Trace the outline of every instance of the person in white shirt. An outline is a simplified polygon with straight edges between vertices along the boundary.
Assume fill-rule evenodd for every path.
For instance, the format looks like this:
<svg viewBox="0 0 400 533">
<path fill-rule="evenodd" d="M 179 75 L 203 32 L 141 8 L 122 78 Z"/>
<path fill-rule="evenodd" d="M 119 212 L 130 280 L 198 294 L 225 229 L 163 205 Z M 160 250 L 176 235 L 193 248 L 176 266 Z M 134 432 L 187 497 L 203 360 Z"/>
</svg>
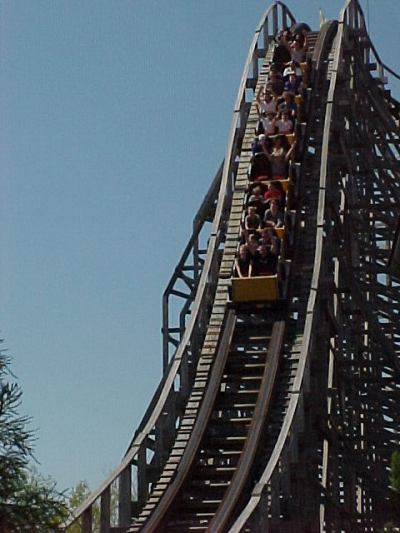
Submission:
<svg viewBox="0 0 400 533">
<path fill-rule="evenodd" d="M 270 92 L 266 91 L 261 87 L 256 98 L 256 105 L 260 118 L 263 113 L 267 113 L 271 112 L 276 113 L 277 109 L 277 104 L 276 100 Z"/>
<path fill-rule="evenodd" d="M 276 134 L 276 117 L 275 113 L 271 112 L 270 112 L 261 118 L 262 126 L 263 124 L 264 133 L 266 137 L 271 136 Z"/>
<path fill-rule="evenodd" d="M 288 110 L 287 111 L 286 109 L 282 111 L 281 116 L 276 122 L 276 125 L 278 129 L 279 134 L 291 134 L 293 131 L 293 123 L 291 119 L 290 118 Z"/>
<path fill-rule="evenodd" d="M 285 68 L 283 72 L 283 78 L 285 82 L 288 80 L 290 74 L 293 74 L 302 81 L 303 76 L 303 72 L 299 64 L 294 61 L 291 61 Z"/>
<path fill-rule="evenodd" d="M 291 43 L 290 48 L 291 55 L 292 61 L 299 63 L 303 63 L 306 59 L 306 55 L 308 47 L 307 39 L 304 37 L 296 36 L 295 40 Z"/>
</svg>

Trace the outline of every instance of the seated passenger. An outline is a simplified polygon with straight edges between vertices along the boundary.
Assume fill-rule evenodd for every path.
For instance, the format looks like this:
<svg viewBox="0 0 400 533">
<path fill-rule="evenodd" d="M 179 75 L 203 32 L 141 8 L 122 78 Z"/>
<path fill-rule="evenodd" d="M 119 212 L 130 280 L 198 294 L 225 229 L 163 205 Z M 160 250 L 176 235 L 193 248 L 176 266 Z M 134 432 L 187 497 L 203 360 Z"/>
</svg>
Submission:
<svg viewBox="0 0 400 533">
<path fill-rule="evenodd" d="M 244 225 L 245 230 L 247 230 L 253 232 L 261 228 L 261 222 L 262 222 L 260 217 L 257 213 L 257 208 L 254 206 L 249 206 L 247 212 L 248 210 L 248 214 L 245 218 Z"/>
<path fill-rule="evenodd" d="M 307 39 L 304 35 L 297 35 L 295 39 L 290 46 L 290 51 L 292 60 L 300 64 L 306 61 L 306 55 L 308 46 Z"/>
<path fill-rule="evenodd" d="M 277 268 L 277 261 L 278 257 L 276 253 L 275 254 L 271 246 L 261 245 L 258 250 L 253 262 L 253 276 L 267 276 L 276 274 Z"/>
<path fill-rule="evenodd" d="M 294 99 L 294 94 L 288 91 L 284 91 L 284 92 L 278 102 L 278 111 L 288 110 L 290 118 L 292 120 L 296 119 L 297 115 L 297 105 Z"/>
<path fill-rule="evenodd" d="M 246 243 L 249 254 L 251 259 L 254 259 L 256 253 L 259 246 L 259 242 L 258 235 L 254 233 L 249 235 Z"/>
<path fill-rule="evenodd" d="M 288 91 L 291 92 L 296 95 L 301 93 L 300 92 L 302 91 L 303 87 L 301 80 L 297 78 L 295 74 L 290 74 L 288 79 L 284 84 L 284 91 Z"/>
<path fill-rule="evenodd" d="M 239 247 L 239 251 L 238 256 L 235 261 L 234 272 L 234 277 L 244 278 L 252 276 L 252 261 L 249 254 L 247 246 L 244 244 Z"/>
<path fill-rule="evenodd" d="M 289 150 L 286 148 L 288 144 L 287 138 L 283 136 L 279 136 L 275 139 L 272 151 L 270 155 L 265 149 L 264 152 L 271 164 L 271 169 L 272 179 L 275 180 L 285 179 L 287 176 L 287 170 L 288 162 L 293 153 L 296 143 L 294 142 Z"/>
<path fill-rule="evenodd" d="M 283 79 L 285 83 L 288 79 L 290 74 L 293 74 L 302 81 L 303 73 L 303 72 L 300 66 L 297 62 L 293 61 L 290 61 L 286 67 L 283 72 Z"/>
<path fill-rule="evenodd" d="M 277 109 L 277 104 L 271 93 L 268 91 L 266 91 L 261 87 L 257 95 L 256 100 L 256 106 L 259 116 L 263 116 L 263 113 L 270 113 L 268 112 L 276 113 Z"/>
<path fill-rule="evenodd" d="M 306 36 L 308 32 L 312 31 L 310 27 L 307 23 L 303 22 L 295 22 L 290 28 L 290 30 L 291 34 L 295 36 L 300 35 Z"/>
<path fill-rule="evenodd" d="M 261 188 L 258 186 L 253 189 L 253 190 L 248 199 L 248 206 L 252 206 L 256 207 L 257 213 L 260 217 L 261 219 L 264 215 L 265 209 L 265 203 L 264 198 L 261 191 Z"/>
<path fill-rule="evenodd" d="M 267 228 L 263 228 L 260 232 L 261 236 L 259 240 L 259 245 L 262 245 L 273 246 L 276 251 L 277 249 L 277 253 L 279 254 L 280 248 L 280 240 L 276 234 L 275 229 L 272 227 L 265 227 Z"/>
<path fill-rule="evenodd" d="M 255 140 L 252 145 L 252 151 L 253 155 L 264 152 L 265 146 L 265 141 L 266 137 L 264 133 L 260 134 L 259 134 Z"/>
<path fill-rule="evenodd" d="M 286 27 L 279 31 L 275 37 L 276 42 L 283 45 L 287 48 L 289 48 L 294 38 L 294 37 L 291 30 L 287 27 Z"/>
<path fill-rule="evenodd" d="M 282 73 L 283 70 L 285 65 L 290 61 L 291 61 L 291 53 L 289 47 L 288 47 L 283 44 L 279 44 L 275 47 L 273 57 L 273 61 L 277 66 Z"/>
<path fill-rule="evenodd" d="M 256 153 L 253 157 L 250 168 L 249 179 L 252 181 L 264 181 L 270 179 L 271 171 L 271 166 L 268 158 L 265 152 L 267 149 L 264 145 L 264 149 L 263 153 Z"/>
<path fill-rule="evenodd" d="M 291 134 L 293 131 L 293 121 L 290 119 L 288 110 L 284 109 L 281 113 L 281 115 L 280 119 L 276 121 L 276 125 L 278 129 L 278 133 L 286 135 L 287 134 Z"/>
<path fill-rule="evenodd" d="M 265 192 L 264 197 L 265 202 L 266 202 L 268 206 L 272 200 L 277 200 L 279 204 L 281 207 L 284 200 L 284 192 L 283 192 L 281 184 L 279 182 L 271 181 L 268 184 L 268 190 Z"/>
<path fill-rule="evenodd" d="M 284 87 L 284 83 L 282 78 L 279 74 L 279 73 L 272 71 L 270 74 L 269 79 L 266 85 L 266 91 L 270 92 L 273 96 L 278 97 L 283 93 Z"/>
<path fill-rule="evenodd" d="M 279 202 L 276 200 L 272 200 L 270 203 L 270 207 L 266 211 L 264 217 L 264 223 L 265 227 L 271 227 L 276 228 L 284 226 L 284 217 L 283 213 L 279 208 Z"/>
<path fill-rule="evenodd" d="M 268 115 L 262 117 L 261 120 L 262 123 L 265 136 L 268 137 L 274 135 L 275 135 L 277 127 L 275 114 L 274 112 L 270 112 L 266 114 Z"/>
</svg>

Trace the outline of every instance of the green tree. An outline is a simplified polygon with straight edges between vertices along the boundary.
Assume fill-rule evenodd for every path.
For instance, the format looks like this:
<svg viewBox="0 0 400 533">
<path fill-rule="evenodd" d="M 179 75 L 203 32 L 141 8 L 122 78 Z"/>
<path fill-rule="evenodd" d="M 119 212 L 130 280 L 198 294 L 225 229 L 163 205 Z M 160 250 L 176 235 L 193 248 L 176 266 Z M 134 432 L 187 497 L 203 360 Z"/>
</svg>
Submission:
<svg viewBox="0 0 400 533">
<path fill-rule="evenodd" d="M 86 499 L 90 493 L 90 489 L 86 481 L 80 481 L 72 490 L 71 494 L 68 500 L 68 506 L 71 513 L 79 507 Z M 100 511 L 99 506 L 95 504 L 92 509 L 92 524 L 93 532 L 95 533 L 99 530 L 100 518 Z M 78 521 L 68 528 L 68 533 L 80 533 L 81 531 L 80 522 Z"/>
<path fill-rule="evenodd" d="M 393 515 L 398 526 L 399 523 L 400 495 L 400 450 L 395 450 L 391 456 L 389 476 L 390 488 L 392 489 L 393 493 L 392 499 L 393 503 Z M 384 529 L 380 533 L 393 533 L 400 530 L 397 525 L 392 521 L 385 523 Z"/>
<path fill-rule="evenodd" d="M 68 506 L 71 513 L 75 510 L 84 502 L 91 492 L 88 483 L 85 481 L 80 481 L 72 491 L 68 501 Z M 110 504 L 111 518 L 111 524 L 117 525 L 118 515 L 118 489 L 117 484 L 114 483 L 111 487 L 111 500 Z M 92 525 L 93 533 L 97 533 L 100 528 L 100 507 L 98 502 L 95 502 L 92 508 Z M 81 530 L 79 520 L 68 529 L 68 533 L 80 533 Z"/>
<path fill-rule="evenodd" d="M 0 531 L 5 533 L 38 532 L 42 533 L 53 532 L 66 515 L 66 507 L 63 495 L 57 492 L 53 481 L 44 478 L 29 468 L 29 464 L 33 457 L 33 442 L 34 434 L 28 427 L 30 421 L 28 417 L 19 415 L 19 409 L 21 404 L 22 392 L 9 368 L 10 360 L 4 353 L 0 351 Z"/>
</svg>

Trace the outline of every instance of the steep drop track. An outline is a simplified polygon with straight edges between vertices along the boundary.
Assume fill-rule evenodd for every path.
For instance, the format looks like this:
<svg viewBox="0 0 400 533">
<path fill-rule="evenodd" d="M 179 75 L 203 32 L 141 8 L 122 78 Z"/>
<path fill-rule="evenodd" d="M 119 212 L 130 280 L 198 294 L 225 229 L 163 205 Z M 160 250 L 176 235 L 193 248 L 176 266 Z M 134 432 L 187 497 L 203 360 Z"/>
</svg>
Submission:
<svg viewBox="0 0 400 533">
<path fill-rule="evenodd" d="M 310 289 L 315 245 L 321 139 L 329 80 L 328 76 L 329 56 L 336 26 L 332 24 L 325 27 L 317 40 L 317 34 L 309 34 L 310 50 L 314 50 L 312 75 L 316 78 L 308 90 L 308 122 L 301 125 L 299 143 L 304 153 L 302 161 L 292 170 L 297 182 L 296 212 L 297 224 L 290 300 L 295 303 L 280 311 L 273 306 L 266 311 L 236 314 L 235 326 L 213 406 L 201 437 L 196 443 L 197 451 L 187 463 L 187 471 L 181 476 L 175 475 L 177 450 L 173 450 L 159 483 L 155 485 L 147 505 L 128 532 L 149 531 L 181 532 L 188 531 L 221 531 L 226 529 L 240 510 L 239 503 L 243 505 L 243 497 L 252 487 L 252 480 L 271 454 L 284 419 L 296 375 Z M 253 138 L 254 114 L 250 111 L 245 137 Z M 184 417 L 200 417 L 191 400 Z M 268 68 L 269 55 L 258 82 L 262 83 Z M 197 372 L 203 372 L 201 363 Z M 238 225 L 235 218 L 230 224 Z M 255 462 L 255 456 L 263 459 Z M 164 483 L 168 474 L 168 486 Z"/>
<path fill-rule="evenodd" d="M 388 494 L 387 465 L 400 429 L 400 418 L 394 402 L 400 391 L 400 321 L 393 320 L 393 308 L 398 315 L 399 284 L 387 274 L 385 263 L 399 218 L 394 206 L 399 197 L 399 105 L 385 89 L 385 71 L 397 76 L 382 64 L 366 32 L 364 17 L 357 0 L 347 0 L 339 21 L 327 22 L 320 31 L 309 33 L 310 80 L 301 121 L 296 126 L 296 157 L 289 173 L 293 184 L 288 208 L 293 227 L 286 231 L 283 260 L 288 274 L 286 299 L 277 304 L 246 307 L 233 306 L 229 300 L 229 289 L 249 184 L 248 175 L 254 131 L 258 118 L 254 98 L 268 75 L 274 47 L 272 36 L 295 20 L 284 4 L 276 2 L 268 11 L 257 29 L 239 92 L 224 165 L 216 176 L 196 224 L 196 236 L 214 216 L 206 250 L 198 264 L 184 266 L 190 251 L 199 258 L 198 242 L 192 237 L 177 277 L 185 280 L 191 291 L 183 308 L 176 352 L 170 357 L 171 334 L 178 331 L 165 323 L 164 377 L 120 466 L 77 512 L 65 529 L 80 519 L 81 533 L 93 533 L 93 506 L 100 501 L 100 533 L 249 532 L 305 533 L 347 531 L 375 531 L 384 518 L 377 513 L 381 505 L 388 517 L 392 511 Z M 118 484 L 119 513 L 115 524 L 111 519 L 111 491 Z M 184 268 L 197 272 L 190 280 Z M 379 437 L 373 436 L 373 428 L 379 427 Z M 131 498 L 133 483 L 138 497 Z M 171 283 L 171 294 L 180 294 Z M 357 116 L 357 105 L 364 113 Z M 371 77 L 377 68 L 379 77 Z"/>
</svg>

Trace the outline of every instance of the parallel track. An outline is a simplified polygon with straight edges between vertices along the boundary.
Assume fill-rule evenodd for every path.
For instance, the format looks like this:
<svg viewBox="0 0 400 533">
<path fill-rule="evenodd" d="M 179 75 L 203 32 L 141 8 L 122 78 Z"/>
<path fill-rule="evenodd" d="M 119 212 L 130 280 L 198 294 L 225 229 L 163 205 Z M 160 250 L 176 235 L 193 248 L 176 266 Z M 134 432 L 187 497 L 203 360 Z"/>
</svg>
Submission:
<svg viewBox="0 0 400 533">
<path fill-rule="evenodd" d="M 320 143 L 328 86 L 328 57 L 336 27 L 334 22 L 322 32 L 316 44 L 314 61 L 316 76 L 314 85 L 310 91 L 310 114 L 305 136 L 303 164 L 298 169 L 298 183 L 296 249 L 302 253 L 296 253 L 292 267 L 293 277 L 290 300 L 296 302 L 287 310 L 270 309 L 265 318 L 243 313 L 237 319 L 229 352 L 225 354 L 226 364 L 209 418 L 197 445 L 197 451 L 185 465 L 186 471 L 174 476 L 176 466 L 175 459 L 179 452 L 173 450 L 170 459 L 143 512 L 133 526 L 129 529 L 129 533 L 159 531 L 171 532 L 198 531 L 224 531 L 239 512 L 238 502 L 243 506 L 243 491 L 251 490 L 251 480 L 262 465 L 253 461 L 257 452 L 265 460 L 271 455 L 286 413 L 297 371 L 314 260 L 320 155 Z M 253 137 L 254 123 L 251 110 L 246 130 L 248 137 Z M 186 416 L 201 418 L 198 412 L 190 409 Z M 234 211 L 234 220 L 229 224 L 238 226 Z M 314 45 L 316 36 L 310 35 L 310 41 Z M 268 378 L 267 403 L 265 387 Z M 195 406 L 190 400 L 188 407 Z"/>
<path fill-rule="evenodd" d="M 375 483 L 368 464 L 358 471 L 362 462 L 349 442 L 341 443 L 346 408 L 351 414 L 358 396 L 337 381 L 340 356 L 359 373 L 365 372 L 362 354 L 368 342 L 385 353 L 386 390 L 398 391 L 394 371 L 399 368 L 398 329 L 390 323 L 390 308 L 398 297 L 398 287 L 389 280 L 383 299 L 368 290 L 365 302 L 375 297 L 385 321 L 374 330 L 374 313 L 362 307 L 361 281 L 368 283 L 377 294 L 376 275 L 369 270 L 359 282 L 347 268 L 348 258 L 340 258 L 347 241 L 335 250 L 336 242 L 343 238 L 343 210 L 358 182 L 346 183 L 354 170 L 363 194 L 368 186 L 378 206 L 387 182 L 394 199 L 398 191 L 395 149 L 399 152 L 398 127 L 399 104 L 384 91 L 384 68 L 372 45 L 367 43 L 362 13 L 356 0 L 348 0 L 339 22 L 326 23 L 319 33 L 311 33 L 312 73 L 307 101 L 306 124 L 299 125 L 298 160 L 292 173 L 295 183 L 294 204 L 296 224 L 287 252 L 291 265 L 286 302 L 279 306 L 241 310 L 228 305 L 228 293 L 248 184 L 247 172 L 257 117 L 255 102 L 246 102 L 244 86 L 256 93 L 265 80 L 272 54 L 268 21 L 264 27 L 264 59 L 260 70 L 257 42 L 262 26 L 256 31 L 252 61 L 254 78 L 242 78 L 242 96 L 238 99 L 224 167 L 216 181 L 206 213 L 215 212 L 205 263 L 201 264 L 194 288 L 180 316 L 192 315 L 186 332 L 181 326 L 181 343 L 169 362 L 168 336 L 164 352 L 166 375 L 120 467 L 82 507 L 69 525 L 82 515 L 82 533 L 92 533 L 92 505 L 99 496 L 101 501 L 101 533 L 168 533 L 192 531 L 226 532 L 257 531 L 288 533 L 335 531 L 339 523 L 343 530 L 362 521 L 364 531 L 372 531 L 374 504 L 372 498 L 375 489 L 362 486 L 365 481 Z M 357 176 L 352 158 L 360 160 L 359 148 L 349 156 L 344 141 L 335 137 L 338 126 L 334 103 L 340 93 L 339 72 L 346 63 L 348 71 L 341 81 L 352 78 L 344 56 L 351 45 L 350 33 L 361 45 L 354 56 L 361 65 L 360 79 L 372 88 L 363 104 L 367 115 L 369 106 L 377 107 L 386 122 L 384 126 L 373 120 L 364 127 L 378 133 L 371 150 L 378 145 L 385 151 L 384 162 L 366 152 L 372 166 L 382 162 L 386 174 L 373 177 L 373 183 L 381 183 L 379 197 L 368 178 Z M 387 241 L 394 226 L 392 207 L 382 217 L 362 230 L 374 240 L 383 231 Z M 118 478 L 120 491 L 120 526 L 110 526 L 110 486 Z M 341 330 L 348 326 L 338 323 L 345 301 L 363 335 L 356 339 Z M 274 34 L 279 26 L 277 5 L 283 8 L 281 24 L 291 14 L 279 1 L 270 12 Z M 138 501 L 131 505 L 131 465 L 138 469 Z M 374 83 L 369 76 L 371 50 L 377 59 L 380 77 Z M 333 189 L 329 177 L 328 161 L 342 177 Z M 340 466 L 334 453 L 356 459 L 358 465 Z M 399 423 L 393 414 L 393 424 L 381 420 L 382 434 Z M 369 402 L 378 413 L 379 407 L 371 387 Z M 368 376 L 382 378 L 371 363 Z M 357 361 L 348 339 L 361 351 Z M 350 296 L 338 296 L 341 282 Z M 374 266 L 381 276 L 385 272 L 380 262 Z M 375 221 L 375 211 L 366 209 L 367 216 Z M 387 462 L 388 454 L 386 447 L 381 459 Z M 376 257 L 384 255 L 377 244 Z M 345 486 L 347 502 L 340 491 Z M 357 173 L 365 164 L 357 162 Z M 341 386 L 346 393 L 335 395 Z M 392 436 L 387 432 L 385 447 Z M 392 131 L 385 140 L 386 127 Z M 373 448 L 371 459 L 379 453 Z M 179 395 L 174 382 L 179 381 Z"/>
</svg>

